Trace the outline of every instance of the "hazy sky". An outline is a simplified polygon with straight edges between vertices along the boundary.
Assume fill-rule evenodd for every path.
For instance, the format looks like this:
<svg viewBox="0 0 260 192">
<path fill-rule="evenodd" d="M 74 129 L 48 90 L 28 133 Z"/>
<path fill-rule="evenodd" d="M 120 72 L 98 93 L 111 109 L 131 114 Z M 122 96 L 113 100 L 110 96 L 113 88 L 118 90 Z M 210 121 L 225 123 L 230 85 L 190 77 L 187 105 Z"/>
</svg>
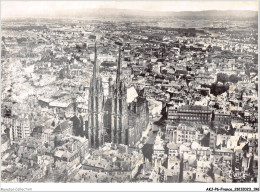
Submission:
<svg viewBox="0 0 260 192">
<path fill-rule="evenodd" d="M 142 1 L 124 1 L 33 1 L 1 1 L 1 14 L 2 18 L 5 18 L 15 16 L 27 16 L 48 15 L 48 13 L 56 13 L 62 10 L 74 11 L 78 9 L 97 8 L 106 8 L 129 9 L 136 9 L 150 11 L 190 11 L 213 10 L 251 10 L 258 11 L 258 1 L 211 1 L 213 0 L 205 1 Z"/>
</svg>

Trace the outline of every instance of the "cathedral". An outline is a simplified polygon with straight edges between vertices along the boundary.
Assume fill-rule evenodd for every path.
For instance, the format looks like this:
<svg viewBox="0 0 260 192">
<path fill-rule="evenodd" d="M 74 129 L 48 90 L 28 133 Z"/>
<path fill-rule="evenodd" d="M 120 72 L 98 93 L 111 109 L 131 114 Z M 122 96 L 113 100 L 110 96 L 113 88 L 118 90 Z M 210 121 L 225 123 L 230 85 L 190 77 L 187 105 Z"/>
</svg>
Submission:
<svg viewBox="0 0 260 192">
<path fill-rule="evenodd" d="M 86 135 L 89 140 L 89 145 L 92 147 L 97 148 L 105 143 L 124 144 L 133 147 L 139 141 L 142 136 L 142 133 L 146 128 L 149 121 L 149 115 L 148 102 L 144 96 L 143 91 L 139 91 L 138 95 L 132 102 L 128 103 L 127 98 L 128 89 L 126 86 L 122 77 L 121 50 L 121 46 L 119 46 L 119 55 L 117 65 L 116 81 L 114 83 L 111 77 L 109 79 L 109 86 L 108 95 L 105 99 L 102 83 L 102 80 L 99 73 L 99 67 L 97 63 L 97 55 L 96 44 L 95 46 L 95 52 L 93 74 L 89 89 L 88 112 L 88 123 Z"/>
</svg>

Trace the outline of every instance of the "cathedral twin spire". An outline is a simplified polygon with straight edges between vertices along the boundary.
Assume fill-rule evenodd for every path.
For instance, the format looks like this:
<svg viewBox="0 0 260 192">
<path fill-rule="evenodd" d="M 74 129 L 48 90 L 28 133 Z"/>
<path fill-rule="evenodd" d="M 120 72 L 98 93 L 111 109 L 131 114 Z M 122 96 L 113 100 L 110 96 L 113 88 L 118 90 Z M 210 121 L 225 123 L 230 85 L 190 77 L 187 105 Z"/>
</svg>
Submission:
<svg viewBox="0 0 260 192">
<path fill-rule="evenodd" d="M 110 134 L 108 130 L 104 127 L 104 118 L 103 120 L 104 112 L 104 92 L 102 84 L 102 80 L 99 73 L 99 66 L 97 60 L 97 43 L 95 43 L 94 54 L 93 76 L 90 84 L 88 106 L 89 110 L 88 121 L 88 137 L 90 146 L 96 148 L 104 144 L 105 139 L 105 135 Z M 125 87 L 121 81 L 120 77 L 122 72 L 121 59 L 121 46 L 119 46 L 119 53 L 118 64 L 115 88 L 114 90 L 110 89 L 112 95 L 117 96 L 113 99 L 113 103 L 111 107 L 110 111 L 116 110 L 115 113 L 116 115 L 111 119 L 113 123 L 110 129 L 113 129 L 113 134 L 116 134 L 116 139 L 111 142 L 121 143 L 123 138 L 124 144 L 126 139 L 124 137 L 126 136 L 125 131 L 127 121 L 125 120 L 126 112 L 123 113 L 121 112 L 127 110 L 126 103 L 126 97 L 125 92 Z M 120 116 L 120 118 L 117 117 Z"/>
<path fill-rule="evenodd" d="M 121 75 L 122 71 L 121 58 L 121 45 L 119 45 L 119 54 L 117 66 L 116 84 L 116 86 L 120 87 Z M 93 71 L 93 75 L 92 79 L 95 80 L 100 76 L 99 71 L 99 66 L 97 62 L 97 44 L 95 41 L 94 56 L 94 62 Z"/>
</svg>

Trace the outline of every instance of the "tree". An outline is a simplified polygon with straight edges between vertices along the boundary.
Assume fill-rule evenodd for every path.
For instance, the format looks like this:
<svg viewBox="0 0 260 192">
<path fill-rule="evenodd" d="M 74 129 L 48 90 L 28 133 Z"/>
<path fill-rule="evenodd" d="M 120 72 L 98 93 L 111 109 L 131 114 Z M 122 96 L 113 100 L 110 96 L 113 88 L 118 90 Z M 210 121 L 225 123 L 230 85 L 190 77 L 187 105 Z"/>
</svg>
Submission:
<svg viewBox="0 0 260 192">
<path fill-rule="evenodd" d="M 222 85 L 220 86 L 215 83 L 214 83 L 210 86 L 210 90 L 211 94 L 213 94 L 215 96 L 220 95 L 228 90 L 229 90 L 229 86 L 228 84 L 224 85 Z"/>
<path fill-rule="evenodd" d="M 217 76 L 217 82 L 222 82 L 224 85 L 228 80 L 229 79 L 227 74 L 222 73 L 218 73 Z"/>
<path fill-rule="evenodd" d="M 229 81 L 233 83 L 237 83 L 239 80 L 239 79 L 236 75 L 232 74 L 231 76 L 230 74 Z"/>
</svg>

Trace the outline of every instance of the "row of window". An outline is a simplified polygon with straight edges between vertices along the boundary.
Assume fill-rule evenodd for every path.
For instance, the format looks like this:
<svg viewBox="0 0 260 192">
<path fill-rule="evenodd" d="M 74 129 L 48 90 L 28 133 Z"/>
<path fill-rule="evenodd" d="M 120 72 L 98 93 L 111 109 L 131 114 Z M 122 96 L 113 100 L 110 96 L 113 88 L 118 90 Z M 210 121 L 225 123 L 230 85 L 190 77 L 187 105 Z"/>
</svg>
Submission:
<svg viewBox="0 0 260 192">
<path fill-rule="evenodd" d="M 195 135 L 196 132 L 194 131 L 182 131 L 182 134 L 188 134 Z"/>
<path fill-rule="evenodd" d="M 69 159 L 69 162 L 71 162 L 76 159 L 76 158 L 80 156 L 80 153 L 77 153 Z"/>
<path fill-rule="evenodd" d="M 195 136 L 193 135 L 178 135 L 179 138 L 185 138 L 183 137 L 187 138 L 191 138 Z"/>
<path fill-rule="evenodd" d="M 208 120 L 208 117 L 196 117 L 192 116 L 194 117 L 186 116 L 180 116 L 180 119 L 195 120 Z"/>
<path fill-rule="evenodd" d="M 215 153 L 215 155 L 225 155 L 229 156 L 233 154 L 232 153 L 226 152 L 222 153 Z"/>
<path fill-rule="evenodd" d="M 206 110 L 179 110 L 178 112 L 182 113 L 180 112 L 185 112 L 188 113 L 186 112 L 193 113 L 210 113 L 210 111 Z"/>
<path fill-rule="evenodd" d="M 180 139 L 179 137 L 178 141 L 181 142 L 191 142 L 195 141 L 195 139 L 191 139 L 193 138 L 189 139 L 181 139 L 183 138 Z"/>
<path fill-rule="evenodd" d="M 196 114 L 186 113 L 178 113 L 179 116 L 209 116 L 209 114 L 195 113 Z"/>
</svg>

